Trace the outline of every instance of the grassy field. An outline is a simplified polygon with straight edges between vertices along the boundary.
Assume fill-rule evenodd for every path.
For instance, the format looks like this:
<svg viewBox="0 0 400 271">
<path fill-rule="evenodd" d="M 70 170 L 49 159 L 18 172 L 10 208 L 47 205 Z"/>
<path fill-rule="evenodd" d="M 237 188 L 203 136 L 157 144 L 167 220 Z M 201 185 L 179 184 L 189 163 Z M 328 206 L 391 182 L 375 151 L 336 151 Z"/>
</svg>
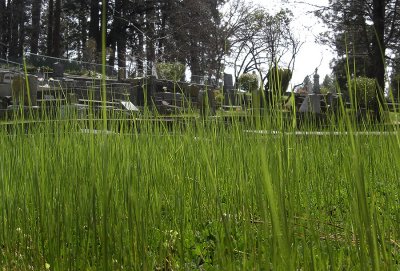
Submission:
<svg viewBox="0 0 400 271">
<path fill-rule="evenodd" d="M 177 126 L 167 129 L 161 125 L 142 126 L 140 131 L 120 128 L 111 133 L 81 131 L 78 122 L 44 122 L 27 131 L 24 127 L 0 131 L 0 270 L 7 270 L 398 270 L 400 266 L 400 189 L 398 184 L 400 177 L 400 133 L 348 133 L 300 134 L 269 121 L 255 121 L 257 128 L 275 133 L 255 133 L 249 130 L 249 123 L 234 122 L 229 125 L 210 120 L 205 122 L 199 120 L 194 125 L 191 121 L 183 130 Z M 351 124 L 343 122 L 330 131 L 351 130 Z"/>
</svg>

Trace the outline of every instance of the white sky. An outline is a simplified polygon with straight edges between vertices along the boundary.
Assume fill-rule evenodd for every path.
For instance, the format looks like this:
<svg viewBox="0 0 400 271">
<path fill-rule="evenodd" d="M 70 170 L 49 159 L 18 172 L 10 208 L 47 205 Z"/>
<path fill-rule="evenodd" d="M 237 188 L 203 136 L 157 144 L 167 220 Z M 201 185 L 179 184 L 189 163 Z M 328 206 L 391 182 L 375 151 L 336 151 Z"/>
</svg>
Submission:
<svg viewBox="0 0 400 271">
<path fill-rule="evenodd" d="M 328 65 L 334 56 L 329 47 L 320 45 L 315 41 L 318 34 L 324 31 L 324 26 L 313 14 L 309 12 L 315 9 L 312 5 L 324 6 L 328 4 L 328 0 L 304 0 L 300 1 L 292 0 L 285 1 L 279 0 L 253 0 L 252 2 L 265 7 L 273 13 L 275 11 L 283 7 L 287 7 L 294 13 L 293 26 L 298 33 L 300 41 L 304 42 L 296 59 L 291 85 L 302 83 L 305 76 L 313 74 L 316 67 L 320 76 L 321 83 L 326 74 L 330 74 L 331 70 Z"/>
</svg>

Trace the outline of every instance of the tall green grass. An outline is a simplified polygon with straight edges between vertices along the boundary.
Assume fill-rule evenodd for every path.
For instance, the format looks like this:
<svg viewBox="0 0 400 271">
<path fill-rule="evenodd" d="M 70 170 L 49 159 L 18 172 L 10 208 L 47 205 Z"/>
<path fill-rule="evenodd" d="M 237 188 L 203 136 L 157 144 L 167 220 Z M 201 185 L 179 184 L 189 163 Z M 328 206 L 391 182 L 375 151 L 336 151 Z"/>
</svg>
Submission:
<svg viewBox="0 0 400 271">
<path fill-rule="evenodd" d="M 164 123 L 143 121 L 136 119 L 107 120 L 108 133 L 102 131 L 103 121 L 66 119 L 56 121 L 48 119 L 34 125 L 2 127 L 0 138 L 0 245 L 0 265 L 5 270 L 169 270 L 358 270 L 373 269 L 394 270 L 399 268 L 400 252 L 398 165 L 400 161 L 399 132 L 363 133 L 349 130 L 346 123 L 322 134 L 310 125 L 307 134 L 298 132 L 289 125 L 280 125 L 275 116 L 259 118 L 258 129 L 252 129 L 249 115 L 247 123 L 233 120 L 229 125 L 216 119 L 185 119 L 168 126 Z M 98 132 L 83 130 L 90 122 L 91 128 L 99 128 Z"/>
</svg>

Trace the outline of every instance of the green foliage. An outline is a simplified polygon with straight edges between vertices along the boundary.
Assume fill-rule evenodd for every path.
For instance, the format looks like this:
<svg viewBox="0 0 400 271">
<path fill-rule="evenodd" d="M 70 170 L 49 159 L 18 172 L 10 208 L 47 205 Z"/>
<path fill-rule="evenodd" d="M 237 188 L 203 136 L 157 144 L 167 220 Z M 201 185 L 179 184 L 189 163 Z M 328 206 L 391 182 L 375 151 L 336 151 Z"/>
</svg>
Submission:
<svg viewBox="0 0 400 271">
<path fill-rule="evenodd" d="M 277 67 L 272 67 L 269 71 L 267 75 L 268 81 L 266 88 L 268 90 L 275 94 L 283 94 L 288 89 L 289 83 L 292 77 L 292 72 L 290 69 L 286 69 Z"/>
<path fill-rule="evenodd" d="M 146 121 L 148 115 L 140 118 L 140 126 L 133 124 L 132 118 L 109 118 L 108 130 L 91 130 L 103 125 L 96 119 L 75 119 L 71 115 L 63 121 L 43 121 L 26 125 L 11 120 L 9 125 L 0 125 L 0 167 L 2 186 L 0 190 L 0 224 L 1 264 L 2 270 L 270 270 L 372 270 L 372 259 L 380 260 L 387 270 L 395 270 L 399 268 L 400 251 L 394 242 L 400 241 L 398 168 L 393 165 L 400 164 L 399 132 L 395 130 L 382 136 L 364 133 L 347 133 L 342 121 L 335 127 L 325 126 L 326 132 L 315 131 L 312 126 L 304 133 L 296 131 L 280 122 L 284 116 L 278 111 L 259 120 L 260 130 L 251 130 L 254 124 L 250 115 L 231 114 L 230 118 L 214 118 L 209 122 L 198 118 L 179 118 L 167 128 L 155 118 Z"/>
<path fill-rule="evenodd" d="M 391 96 L 396 100 L 398 100 L 400 92 L 400 74 L 396 74 L 392 76 L 391 82 L 391 86 L 390 90 L 391 92 Z"/>
<path fill-rule="evenodd" d="M 217 107 L 220 107 L 222 104 L 224 100 L 224 96 L 222 91 L 219 89 L 217 89 L 213 91 L 213 95 L 216 102 Z"/>
<path fill-rule="evenodd" d="M 398 169 L 393 165 L 400 164 L 400 151 L 397 132 L 381 136 L 358 134 L 352 145 L 352 133 L 341 133 L 340 126 L 327 131 L 326 136 L 301 135 L 285 129 L 269 135 L 249 130 L 251 120 L 246 123 L 237 122 L 231 117 L 232 126 L 223 121 L 202 122 L 190 119 L 182 130 L 181 124 L 165 129 L 152 122 L 141 121 L 140 131 L 126 126 L 132 119 L 117 122 L 110 121 L 109 131 L 92 133 L 80 132 L 86 122 L 69 118 L 61 122 L 42 122 L 26 126 L 0 126 L 0 154 L 3 189 L 0 189 L 0 238 L 3 270 L 172 270 L 327 270 L 371 270 L 371 258 L 375 257 L 391 270 L 396 270 L 400 259 L 400 252 L 393 240 L 400 240 Z M 275 114 L 259 123 L 264 131 L 277 130 L 268 123 L 281 117 Z"/>
<path fill-rule="evenodd" d="M 37 68 L 33 66 L 27 66 L 26 69 L 27 73 L 33 74 L 37 72 L 38 68 Z"/>
<path fill-rule="evenodd" d="M 331 93 L 329 89 L 327 87 L 323 86 L 320 88 L 320 93 L 322 94 L 326 94 Z"/>
<path fill-rule="evenodd" d="M 322 84 L 322 86 L 320 92 L 324 94 L 329 93 L 334 93 L 336 92 L 336 88 L 335 85 L 334 80 L 331 76 L 327 75 L 326 75 Z"/>
<path fill-rule="evenodd" d="M 185 70 L 186 69 L 185 65 L 179 62 L 170 63 L 166 63 L 162 62 L 164 63 L 157 63 L 156 66 L 156 70 L 159 77 L 159 78 L 169 80 L 176 81 L 180 81 L 183 76 L 184 76 Z"/>
<path fill-rule="evenodd" d="M 254 73 L 245 73 L 243 74 L 238 77 L 239 88 L 245 91 L 250 92 L 258 90 L 258 79 L 256 74 Z"/>
<path fill-rule="evenodd" d="M 377 93 L 378 89 L 377 84 L 375 79 L 364 77 L 358 77 L 351 80 L 351 85 L 349 88 L 350 94 L 354 101 L 356 106 L 359 107 L 370 107 L 376 104 L 377 100 Z"/>
</svg>

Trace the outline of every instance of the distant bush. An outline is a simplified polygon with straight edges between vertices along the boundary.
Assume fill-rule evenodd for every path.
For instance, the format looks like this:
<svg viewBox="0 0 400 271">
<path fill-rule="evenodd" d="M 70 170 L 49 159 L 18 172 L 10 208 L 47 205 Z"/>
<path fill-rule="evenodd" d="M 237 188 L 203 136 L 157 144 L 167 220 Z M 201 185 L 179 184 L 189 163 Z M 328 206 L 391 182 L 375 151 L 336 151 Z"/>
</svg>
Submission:
<svg viewBox="0 0 400 271">
<path fill-rule="evenodd" d="M 258 79 L 256 74 L 246 73 L 243 74 L 238 77 L 239 88 L 245 91 L 250 92 L 258 90 Z"/>
<path fill-rule="evenodd" d="M 224 99 L 224 97 L 223 92 L 219 89 L 217 89 L 213 91 L 213 94 L 216 104 L 217 107 L 221 107 L 223 103 Z"/>
<path fill-rule="evenodd" d="M 320 88 L 320 93 L 322 94 L 326 94 L 331 93 L 329 89 L 327 87 L 323 86 Z"/>
<path fill-rule="evenodd" d="M 350 88 L 349 86 L 349 89 L 350 93 L 354 100 L 357 107 L 365 107 L 367 108 L 376 105 L 377 99 L 377 94 L 378 88 L 376 80 L 371 78 L 365 77 L 359 77 L 352 79 Z"/>
<path fill-rule="evenodd" d="M 156 69 L 158 76 L 162 79 L 176 81 L 180 81 L 183 77 L 186 69 L 185 65 L 179 62 L 176 62 L 172 63 L 157 63 L 156 65 Z"/>
<path fill-rule="evenodd" d="M 272 67 L 269 71 L 267 75 L 268 81 L 267 86 L 266 84 L 265 89 L 270 91 L 275 94 L 279 94 L 277 93 L 283 94 L 288 89 L 289 83 L 292 77 L 292 73 L 290 69 L 285 69 L 276 67 Z"/>
<path fill-rule="evenodd" d="M 390 98 L 392 98 L 392 97 L 397 101 L 399 99 L 400 89 L 400 74 L 395 74 L 397 75 L 393 75 L 391 82 L 391 94 Z"/>
</svg>

